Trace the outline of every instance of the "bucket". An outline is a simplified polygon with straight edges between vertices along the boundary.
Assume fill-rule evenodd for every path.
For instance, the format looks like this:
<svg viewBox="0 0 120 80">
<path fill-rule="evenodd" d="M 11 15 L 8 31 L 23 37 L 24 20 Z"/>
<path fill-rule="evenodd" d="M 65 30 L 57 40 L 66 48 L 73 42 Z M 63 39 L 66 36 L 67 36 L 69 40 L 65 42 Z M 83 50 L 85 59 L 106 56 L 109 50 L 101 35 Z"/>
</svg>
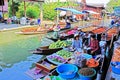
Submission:
<svg viewBox="0 0 120 80">
<path fill-rule="evenodd" d="M 96 74 L 96 73 L 95 69 L 91 68 L 90 68 L 93 72 L 94 73 L 88 76 L 85 76 L 79 72 L 78 73 L 81 80 L 93 80 L 93 78 Z M 81 70 L 84 68 L 80 69 Z"/>
<path fill-rule="evenodd" d="M 56 70 L 60 76 L 61 77 L 66 79 L 73 78 L 75 77 L 78 70 L 78 67 L 72 64 L 63 64 L 61 65 L 56 68 Z"/>
</svg>

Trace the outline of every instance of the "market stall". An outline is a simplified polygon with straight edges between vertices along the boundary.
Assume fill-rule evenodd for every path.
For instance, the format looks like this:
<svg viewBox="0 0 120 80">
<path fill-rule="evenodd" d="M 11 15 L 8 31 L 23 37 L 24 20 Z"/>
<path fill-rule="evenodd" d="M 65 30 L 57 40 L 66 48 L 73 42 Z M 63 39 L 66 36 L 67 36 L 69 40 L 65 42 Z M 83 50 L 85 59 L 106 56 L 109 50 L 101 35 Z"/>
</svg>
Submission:
<svg viewBox="0 0 120 80">
<path fill-rule="evenodd" d="M 120 38 L 115 42 L 114 43 L 114 50 L 111 62 L 110 63 L 109 69 L 108 70 L 106 79 L 109 80 L 113 79 L 114 80 L 119 80 L 120 78 L 120 66 L 119 68 L 120 64 Z"/>
</svg>

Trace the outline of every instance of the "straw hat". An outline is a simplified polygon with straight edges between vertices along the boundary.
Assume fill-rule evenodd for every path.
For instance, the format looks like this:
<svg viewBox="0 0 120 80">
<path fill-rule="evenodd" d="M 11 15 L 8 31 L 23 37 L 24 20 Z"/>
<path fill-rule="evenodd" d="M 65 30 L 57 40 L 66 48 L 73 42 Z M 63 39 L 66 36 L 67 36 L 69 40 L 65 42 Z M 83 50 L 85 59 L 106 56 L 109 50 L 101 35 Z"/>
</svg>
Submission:
<svg viewBox="0 0 120 80">
<path fill-rule="evenodd" d="M 81 28 L 77 28 L 77 30 L 81 30 Z"/>
<path fill-rule="evenodd" d="M 75 36 L 73 37 L 76 37 L 80 35 L 77 33 L 73 35 Z"/>
</svg>

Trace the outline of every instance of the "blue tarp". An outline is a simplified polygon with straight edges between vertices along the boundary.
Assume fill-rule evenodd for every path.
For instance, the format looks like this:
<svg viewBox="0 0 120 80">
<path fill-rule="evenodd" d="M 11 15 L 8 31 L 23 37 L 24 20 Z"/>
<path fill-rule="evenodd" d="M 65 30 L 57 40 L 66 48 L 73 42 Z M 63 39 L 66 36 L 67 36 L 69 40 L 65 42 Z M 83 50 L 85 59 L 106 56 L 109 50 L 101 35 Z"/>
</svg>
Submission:
<svg viewBox="0 0 120 80">
<path fill-rule="evenodd" d="M 80 11 L 70 8 L 55 8 L 55 10 L 68 11 L 74 12 L 72 13 L 74 14 L 85 14 Z"/>
</svg>

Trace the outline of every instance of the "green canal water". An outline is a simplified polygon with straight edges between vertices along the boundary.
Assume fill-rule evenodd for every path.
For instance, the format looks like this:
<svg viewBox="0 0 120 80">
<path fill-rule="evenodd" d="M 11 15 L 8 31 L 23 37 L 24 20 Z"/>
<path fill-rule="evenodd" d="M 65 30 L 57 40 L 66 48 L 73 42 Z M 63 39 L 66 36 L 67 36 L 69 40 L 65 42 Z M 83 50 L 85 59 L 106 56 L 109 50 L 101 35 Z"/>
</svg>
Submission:
<svg viewBox="0 0 120 80">
<path fill-rule="evenodd" d="M 33 65 L 34 67 L 34 63 L 40 60 L 42 56 L 33 54 L 30 53 L 30 50 L 32 50 L 40 46 L 47 45 L 50 43 L 47 39 L 43 38 L 44 36 L 44 34 L 32 35 L 22 35 L 16 34 L 14 33 L 20 30 L 11 30 L 13 31 L 8 31 L 0 32 L 0 80 L 33 80 L 32 78 L 25 74 L 25 72 L 31 68 Z"/>
</svg>

